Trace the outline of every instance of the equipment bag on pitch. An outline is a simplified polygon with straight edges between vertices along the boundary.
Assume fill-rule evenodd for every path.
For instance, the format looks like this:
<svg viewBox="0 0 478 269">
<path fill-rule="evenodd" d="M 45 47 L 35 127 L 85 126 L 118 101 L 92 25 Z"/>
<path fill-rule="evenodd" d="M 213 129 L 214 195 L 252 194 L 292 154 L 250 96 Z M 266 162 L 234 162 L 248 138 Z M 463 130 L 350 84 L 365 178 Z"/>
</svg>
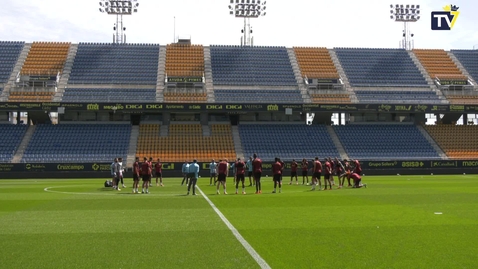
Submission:
<svg viewBox="0 0 478 269">
<path fill-rule="evenodd" d="M 104 184 L 105 187 L 112 187 L 113 185 L 112 181 L 110 180 L 111 181 L 106 180 Z"/>
</svg>

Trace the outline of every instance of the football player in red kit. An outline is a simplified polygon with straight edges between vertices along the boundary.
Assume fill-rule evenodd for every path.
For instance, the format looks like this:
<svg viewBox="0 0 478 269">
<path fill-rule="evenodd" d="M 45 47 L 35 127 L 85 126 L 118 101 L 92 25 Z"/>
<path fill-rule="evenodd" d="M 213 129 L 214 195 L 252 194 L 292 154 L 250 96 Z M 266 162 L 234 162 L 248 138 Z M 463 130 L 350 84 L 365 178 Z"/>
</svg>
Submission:
<svg viewBox="0 0 478 269">
<path fill-rule="evenodd" d="M 322 165 L 318 157 L 315 157 L 313 169 L 312 184 L 312 189 L 310 190 L 315 190 L 316 185 L 318 184 L 319 186 L 319 190 L 321 190 L 321 181 Z"/>
<path fill-rule="evenodd" d="M 261 181 L 260 183 L 262 172 L 262 160 L 259 158 L 258 158 L 256 153 L 254 153 L 253 158 L 253 163 L 252 161 L 253 169 L 253 174 L 255 182 L 256 188 L 256 194 L 260 194 L 262 193 L 261 186 Z"/>
<path fill-rule="evenodd" d="M 309 182 L 308 177 L 308 170 L 309 170 L 308 166 L 309 164 L 305 158 L 304 158 L 301 163 L 302 175 L 303 181 L 302 185 L 306 184 L 305 181 L 306 178 L 307 180 L 307 186 Z"/>
<path fill-rule="evenodd" d="M 217 170 L 218 172 L 217 191 L 217 194 L 220 194 L 219 189 L 221 184 L 223 185 L 224 193 L 225 194 L 227 194 L 226 187 L 226 179 L 228 171 L 228 166 L 227 159 L 223 161 L 220 160 Z"/>
<path fill-rule="evenodd" d="M 133 193 L 138 193 L 138 188 L 140 177 L 140 170 L 139 157 L 136 157 L 135 162 L 133 165 Z"/>
<path fill-rule="evenodd" d="M 367 185 L 366 183 L 362 184 L 361 179 L 362 181 L 361 176 L 356 173 L 352 173 L 350 176 L 350 178 L 352 178 L 354 182 L 353 188 L 358 188 L 365 187 L 366 189 Z"/>
<path fill-rule="evenodd" d="M 242 194 L 246 194 L 245 189 L 244 180 L 245 182 L 245 164 L 239 157 L 235 164 L 234 163 L 235 170 L 236 188 L 236 194 L 238 194 L 238 187 L 240 182 L 242 182 Z"/>
<path fill-rule="evenodd" d="M 289 185 L 292 185 L 294 176 L 296 180 L 296 182 L 297 186 L 299 184 L 298 182 L 297 173 L 298 167 L 298 163 L 294 160 L 296 159 L 292 160 L 291 167 L 291 177 Z"/>
<path fill-rule="evenodd" d="M 325 158 L 324 171 L 324 183 L 325 187 L 324 190 L 327 190 L 327 183 L 329 183 L 329 189 L 332 190 L 332 179 L 331 181 L 332 175 L 332 165 L 329 159 Z"/>
<path fill-rule="evenodd" d="M 156 186 L 158 186 L 158 177 L 159 179 L 160 185 L 163 186 L 162 169 L 162 163 L 161 163 L 159 158 L 158 157 L 157 162 L 155 165 L 156 182 Z"/>
<path fill-rule="evenodd" d="M 275 162 L 272 166 L 273 177 L 274 185 L 274 189 L 272 193 L 276 193 L 277 185 L 279 186 L 279 193 L 281 193 L 282 181 L 282 176 L 283 166 L 280 161 L 280 159 L 276 157 L 275 160 Z"/>
<path fill-rule="evenodd" d="M 144 160 L 142 164 L 141 164 L 142 182 L 143 180 L 142 189 L 142 193 L 144 193 L 148 194 L 149 192 L 149 186 L 151 178 L 152 170 L 152 166 L 150 162 L 149 163 L 146 157 L 144 157 Z"/>
</svg>

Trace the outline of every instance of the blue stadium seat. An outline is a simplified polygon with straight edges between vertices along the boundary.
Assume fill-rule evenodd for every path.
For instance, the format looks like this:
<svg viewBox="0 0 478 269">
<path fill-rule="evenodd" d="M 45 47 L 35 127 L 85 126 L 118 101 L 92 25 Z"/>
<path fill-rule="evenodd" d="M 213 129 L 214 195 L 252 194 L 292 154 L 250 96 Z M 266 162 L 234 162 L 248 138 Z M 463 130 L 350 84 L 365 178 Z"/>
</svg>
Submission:
<svg viewBox="0 0 478 269">
<path fill-rule="evenodd" d="M 24 42 L 0 41 L 0 83 L 6 83 L 8 80 L 11 74 L 20 54 L 24 46 Z M 1 89 L 0 92 L 1 94 Z"/>
<path fill-rule="evenodd" d="M 15 152 L 20 144 L 27 129 L 27 125 L 0 124 L 0 162 L 10 162 Z"/>
<path fill-rule="evenodd" d="M 477 81 L 478 79 L 478 50 L 451 50 L 451 51 L 460 62 L 474 80 Z"/>
<path fill-rule="evenodd" d="M 425 103 L 428 104 L 432 103 L 439 104 L 442 102 L 441 101 L 436 93 L 430 90 L 428 91 L 412 91 L 414 90 L 406 91 L 379 91 L 381 90 L 374 91 L 366 90 L 368 91 L 359 90 L 355 90 L 355 93 L 360 103 L 390 103 L 417 104 L 421 104 Z"/>
<path fill-rule="evenodd" d="M 107 44 L 79 43 L 78 50 L 73 65 L 69 81 L 72 84 L 121 84 L 156 85 L 159 54 L 159 45 L 153 44 Z"/>
<path fill-rule="evenodd" d="M 60 124 L 58 125 L 38 125 L 24 154 L 22 162 L 109 162 L 118 157 L 121 157 L 126 160 L 131 130 L 131 125 L 127 124 Z"/>
<path fill-rule="evenodd" d="M 304 101 L 299 90 L 229 90 L 231 89 L 226 90 L 216 89 L 214 92 L 216 102 L 225 103 L 249 102 L 258 103 L 303 103 Z"/>
<path fill-rule="evenodd" d="M 409 159 L 441 159 L 438 154 L 418 129 L 416 125 L 368 124 L 354 124 L 342 126 L 334 126 L 334 129 L 349 157 L 353 159 L 368 160 L 386 159 L 390 160 Z"/>
<path fill-rule="evenodd" d="M 252 86 L 250 85 L 265 86 L 297 86 L 297 84 L 287 51 L 286 47 L 264 47 L 222 46 L 212 45 L 210 48 L 213 79 L 214 85 Z"/>
<path fill-rule="evenodd" d="M 156 88 L 143 89 L 105 88 L 66 88 L 61 102 L 133 102 L 137 103 L 154 102 L 156 98 Z"/>
<path fill-rule="evenodd" d="M 343 68 L 351 86 L 366 87 L 426 87 L 427 83 L 425 79 L 413 62 L 405 49 L 382 49 L 334 48 L 336 54 Z"/>
<path fill-rule="evenodd" d="M 265 125 L 255 124 L 241 124 L 239 127 L 239 132 L 244 152 L 244 156 L 252 156 L 253 153 L 257 153 L 262 160 L 268 161 L 272 161 L 275 157 L 279 157 L 284 160 L 301 160 L 304 158 L 310 160 L 317 156 L 321 158 L 328 157 L 338 157 L 339 154 L 327 130 L 326 126 L 318 125 L 309 126 L 305 125 L 289 124 L 269 124 Z"/>
</svg>

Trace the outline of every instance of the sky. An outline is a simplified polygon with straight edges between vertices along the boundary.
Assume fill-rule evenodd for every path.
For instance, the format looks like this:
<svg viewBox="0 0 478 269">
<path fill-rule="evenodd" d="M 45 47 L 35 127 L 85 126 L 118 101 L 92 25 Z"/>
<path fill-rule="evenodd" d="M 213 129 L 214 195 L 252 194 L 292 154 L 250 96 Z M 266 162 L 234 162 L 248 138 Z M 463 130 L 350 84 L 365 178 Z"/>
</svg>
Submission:
<svg viewBox="0 0 478 269">
<path fill-rule="evenodd" d="M 390 4 L 420 4 L 422 13 L 419 21 L 411 24 L 415 48 L 442 49 L 469 49 L 478 48 L 478 0 L 463 0 L 450 3 L 442 0 L 419 0 L 415 2 L 394 2 L 379 0 L 335 0 L 331 1 L 297 0 L 292 1 L 278 0 L 266 0 L 266 16 L 251 20 L 255 46 L 277 46 L 342 47 L 398 48 L 402 35 L 403 24 L 390 20 Z M 140 4 L 137 13 L 131 16 L 124 16 L 124 24 L 128 43 L 158 43 L 162 45 L 173 43 L 176 37 L 189 37 L 193 44 L 212 45 L 239 45 L 244 21 L 229 14 L 229 0 L 138 0 Z M 112 42 L 114 16 L 99 12 L 99 0 L 0 0 L 3 4 L 0 10 L 0 40 L 34 42 L 32 41 L 83 42 Z M 450 4 L 459 6 L 460 15 L 451 31 L 431 31 L 431 11 L 442 11 L 444 6 Z"/>
</svg>

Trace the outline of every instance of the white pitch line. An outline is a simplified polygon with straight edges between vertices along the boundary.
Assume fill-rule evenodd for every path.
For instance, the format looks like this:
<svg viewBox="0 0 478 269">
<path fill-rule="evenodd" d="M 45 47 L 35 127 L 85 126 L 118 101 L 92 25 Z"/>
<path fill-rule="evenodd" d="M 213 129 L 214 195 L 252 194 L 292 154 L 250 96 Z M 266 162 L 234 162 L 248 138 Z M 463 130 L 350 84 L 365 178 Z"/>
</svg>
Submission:
<svg viewBox="0 0 478 269">
<path fill-rule="evenodd" d="M 53 190 L 51 189 L 57 188 L 61 188 L 72 187 L 70 186 L 61 186 L 59 187 L 48 187 L 44 188 L 45 193 L 46 192 L 55 193 L 65 194 L 84 195 L 92 195 L 109 196 L 118 195 L 123 193 L 126 194 L 133 194 L 130 192 L 123 192 L 105 193 L 101 193 L 81 192 L 73 192 L 59 191 Z M 150 193 L 142 196 L 176 196 L 178 195 L 172 194 L 154 194 Z M 141 195 L 139 195 L 132 195 L 128 197 L 137 197 Z"/>
<path fill-rule="evenodd" d="M 271 268 L 268 264 L 255 250 L 244 238 L 238 231 L 222 213 L 215 205 L 205 194 L 199 187 L 200 186 L 196 186 L 198 190 L 201 194 L 214 210 L 221 219 L 226 225 L 236 238 L 243 246 L 252 257 L 259 265 L 261 268 L 265 269 L 269 269 Z"/>
</svg>

